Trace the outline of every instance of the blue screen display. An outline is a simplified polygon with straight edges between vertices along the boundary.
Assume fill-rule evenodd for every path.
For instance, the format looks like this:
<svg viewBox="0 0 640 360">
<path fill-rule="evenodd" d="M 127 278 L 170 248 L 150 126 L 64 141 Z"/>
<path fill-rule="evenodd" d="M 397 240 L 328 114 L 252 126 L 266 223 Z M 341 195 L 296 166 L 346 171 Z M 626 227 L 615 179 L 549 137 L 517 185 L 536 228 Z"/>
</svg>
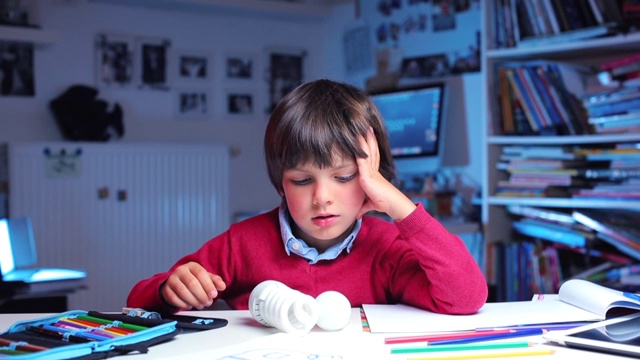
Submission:
<svg viewBox="0 0 640 360">
<path fill-rule="evenodd" d="M 444 83 L 437 83 L 418 87 L 399 89 L 391 91 L 371 94 L 372 99 L 378 108 L 384 120 L 389 135 L 392 154 L 395 158 L 427 156 L 437 156 L 438 154 L 444 97 Z"/>
</svg>

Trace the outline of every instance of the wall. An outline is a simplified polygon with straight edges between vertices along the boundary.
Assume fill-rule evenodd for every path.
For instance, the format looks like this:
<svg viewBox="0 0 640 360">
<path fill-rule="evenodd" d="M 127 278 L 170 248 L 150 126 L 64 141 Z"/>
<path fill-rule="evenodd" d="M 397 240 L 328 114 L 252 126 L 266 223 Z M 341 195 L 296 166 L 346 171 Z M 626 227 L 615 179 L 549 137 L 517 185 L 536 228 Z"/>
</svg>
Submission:
<svg viewBox="0 0 640 360">
<path fill-rule="evenodd" d="M 167 10 L 99 3 L 85 0 L 37 0 L 38 22 L 42 28 L 59 32 L 59 40 L 52 44 L 38 46 L 35 55 L 36 96 L 31 98 L 19 97 L 0 97 L 0 141 L 47 140 L 60 140 L 61 136 L 47 107 L 49 101 L 74 84 L 94 85 L 94 37 L 101 32 L 147 37 L 171 39 L 173 49 L 210 50 L 213 55 L 213 79 L 210 85 L 214 95 L 214 117 L 206 121 L 175 121 L 174 116 L 173 92 L 144 89 L 101 89 L 100 97 L 110 102 L 116 102 L 123 106 L 126 132 L 122 142 L 149 141 L 176 141 L 225 143 L 240 149 L 240 154 L 231 159 L 231 212 L 269 209 L 279 204 L 279 198 L 268 180 L 262 156 L 262 138 L 267 118 L 266 114 L 249 119 L 227 119 L 222 109 L 223 91 L 227 85 L 222 81 L 224 53 L 238 51 L 255 53 L 261 59 L 264 54 L 263 48 L 270 46 L 303 47 L 308 51 L 306 77 L 310 79 L 320 76 L 323 64 L 318 61 L 324 52 L 322 46 L 311 46 L 324 31 L 323 23 L 317 21 L 298 23 L 294 30 L 291 24 L 280 19 L 265 20 L 254 17 L 247 19 L 236 15 Z M 267 83 L 262 80 L 267 62 L 263 62 L 258 67 L 257 82 L 251 85 L 262 100 L 259 109 L 266 105 Z"/>
<path fill-rule="evenodd" d="M 325 77 L 342 80 L 363 88 L 367 78 L 373 75 L 373 68 L 356 73 L 347 73 L 344 63 L 343 35 L 346 30 L 367 19 L 355 19 L 354 6 L 350 4 L 336 5 L 327 20 L 302 22 L 296 19 L 246 17 L 228 13 L 178 11 L 116 5 L 85 0 L 37 0 L 37 19 L 42 28 L 57 31 L 60 37 L 54 44 L 37 46 L 35 61 L 36 94 L 34 98 L 0 97 L 0 141 L 33 140 L 60 140 L 60 134 L 47 107 L 48 101 L 57 96 L 69 86 L 76 83 L 94 85 L 94 36 L 101 32 L 171 39 L 173 49 L 210 50 L 214 55 L 212 90 L 215 96 L 213 118 L 207 121 L 176 121 L 173 116 L 173 92 L 135 89 L 125 90 L 102 89 L 99 96 L 110 102 L 117 102 L 124 108 L 126 135 L 121 141 L 197 141 L 223 143 L 239 148 L 241 153 L 231 159 L 231 212 L 263 210 L 277 205 L 279 198 L 268 181 L 262 155 L 262 138 L 267 115 L 245 120 L 232 120 L 225 117 L 222 110 L 222 93 L 226 86 L 222 79 L 224 54 L 232 51 L 253 52 L 264 58 L 264 48 L 272 45 L 307 49 L 306 79 Z M 469 73 L 446 80 L 452 84 L 450 110 L 447 120 L 445 148 L 452 170 L 461 173 L 473 186 L 479 183 L 481 165 L 478 150 L 480 146 L 480 99 L 477 95 L 481 88 L 479 73 Z M 428 47 L 406 43 L 404 53 L 412 56 L 432 52 L 443 44 L 430 43 Z M 266 107 L 267 81 L 259 81 L 252 85 Z M 263 61 L 257 68 L 266 73 L 266 65 Z"/>
<path fill-rule="evenodd" d="M 432 80 L 444 80 L 449 86 L 449 105 L 446 113 L 443 158 L 440 162 L 452 176 L 459 174 L 466 188 L 471 192 L 475 189 L 479 189 L 482 169 L 481 148 L 481 119 L 482 103 L 479 94 L 482 88 L 480 72 L 469 72 L 461 75 L 442 78 L 436 78 Z M 346 31 L 360 25 L 372 25 L 373 9 L 378 2 L 366 2 L 362 1 L 361 17 L 356 19 L 352 5 L 343 5 L 335 7 L 331 17 L 327 20 L 325 42 L 326 53 L 325 67 L 330 75 L 364 89 L 367 79 L 375 75 L 376 71 L 373 63 L 371 68 L 352 73 L 347 73 L 342 39 Z M 451 53 L 460 48 L 460 44 L 467 44 L 475 38 L 475 32 L 479 27 L 480 17 L 470 13 L 458 19 L 458 31 L 463 33 L 454 38 L 450 35 L 442 34 L 405 39 L 397 44 L 404 56 L 413 57 L 434 53 Z M 377 48 L 372 40 L 371 49 L 372 57 Z"/>
</svg>

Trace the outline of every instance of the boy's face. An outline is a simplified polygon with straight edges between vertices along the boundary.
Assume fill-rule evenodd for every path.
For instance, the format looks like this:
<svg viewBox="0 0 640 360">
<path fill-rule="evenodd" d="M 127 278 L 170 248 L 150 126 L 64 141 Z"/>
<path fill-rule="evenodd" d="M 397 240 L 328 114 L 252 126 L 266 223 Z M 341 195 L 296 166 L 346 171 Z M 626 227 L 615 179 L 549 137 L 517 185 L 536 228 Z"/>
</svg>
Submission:
<svg viewBox="0 0 640 360">
<path fill-rule="evenodd" d="M 317 248 L 319 252 L 323 252 L 332 245 L 341 242 L 350 232 L 359 211 L 363 205 L 365 198 L 365 193 L 358 182 L 358 168 L 355 160 L 348 158 L 338 158 L 331 167 L 327 167 L 322 169 L 312 164 L 302 164 L 293 169 L 285 170 L 283 174 L 283 187 L 289 211 L 295 224 L 292 224 L 293 234 L 302 239 L 310 246 Z"/>
</svg>

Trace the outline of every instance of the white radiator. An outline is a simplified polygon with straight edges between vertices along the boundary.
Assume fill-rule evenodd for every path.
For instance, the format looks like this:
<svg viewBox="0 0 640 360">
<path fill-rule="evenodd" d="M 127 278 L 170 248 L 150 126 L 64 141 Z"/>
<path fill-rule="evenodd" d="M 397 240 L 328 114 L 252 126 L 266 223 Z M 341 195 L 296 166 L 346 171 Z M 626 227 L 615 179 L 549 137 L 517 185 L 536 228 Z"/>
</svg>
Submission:
<svg viewBox="0 0 640 360">
<path fill-rule="evenodd" d="M 28 216 L 32 218 L 38 254 L 38 266 L 81 268 L 88 272 L 88 288 L 70 296 L 69 305 L 71 309 L 118 311 L 124 306 L 128 292 L 136 282 L 168 268 L 181 257 L 198 249 L 205 241 L 227 229 L 230 223 L 229 196 L 229 151 L 227 146 L 218 145 L 161 143 L 22 143 L 10 144 L 8 148 L 9 176 L 9 217 Z"/>
</svg>

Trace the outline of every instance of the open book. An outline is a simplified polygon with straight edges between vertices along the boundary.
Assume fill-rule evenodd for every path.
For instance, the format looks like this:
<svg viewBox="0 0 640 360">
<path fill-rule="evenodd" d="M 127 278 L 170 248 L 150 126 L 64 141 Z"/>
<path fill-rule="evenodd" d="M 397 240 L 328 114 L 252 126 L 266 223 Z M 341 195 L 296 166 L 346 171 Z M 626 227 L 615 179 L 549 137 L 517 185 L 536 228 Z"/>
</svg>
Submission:
<svg viewBox="0 0 640 360">
<path fill-rule="evenodd" d="M 608 288 L 585 280 L 577 279 L 572 279 L 563 283 L 559 290 L 559 300 L 597 315 L 600 319 L 604 319 L 618 316 L 635 311 L 640 311 L 640 295 L 624 292 Z"/>
<path fill-rule="evenodd" d="M 598 321 L 610 317 L 617 316 L 618 310 L 631 311 L 640 311 L 640 294 L 638 300 L 632 298 L 634 294 L 627 294 L 580 279 L 567 280 L 561 287 L 559 294 L 545 295 L 543 301 L 523 301 L 492 303 L 486 303 L 477 313 L 470 315 L 451 315 L 439 314 L 401 304 L 395 305 L 364 304 L 363 308 L 371 333 L 425 333 L 470 330 L 481 328 L 491 328 L 521 325 L 592 321 Z"/>
</svg>

